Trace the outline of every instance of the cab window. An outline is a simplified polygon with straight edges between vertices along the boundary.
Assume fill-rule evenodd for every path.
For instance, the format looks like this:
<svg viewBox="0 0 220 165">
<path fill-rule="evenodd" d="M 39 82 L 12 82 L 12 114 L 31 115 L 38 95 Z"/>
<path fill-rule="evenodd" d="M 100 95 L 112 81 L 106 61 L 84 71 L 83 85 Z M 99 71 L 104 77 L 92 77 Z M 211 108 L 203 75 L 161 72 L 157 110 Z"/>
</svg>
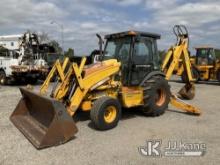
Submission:
<svg viewBox="0 0 220 165">
<path fill-rule="evenodd" d="M 129 37 L 125 38 L 121 38 L 115 39 L 111 41 L 111 40 L 108 41 L 105 49 L 104 55 L 104 59 L 118 59 L 118 60 L 123 62 L 127 62 L 129 58 L 130 47 L 131 43 L 131 38 Z"/>
<path fill-rule="evenodd" d="M 151 59 L 152 49 L 152 45 L 153 45 L 151 41 L 146 39 L 143 39 L 143 40 L 136 42 L 134 48 L 134 63 L 137 64 L 145 64 L 149 63 Z"/>
</svg>

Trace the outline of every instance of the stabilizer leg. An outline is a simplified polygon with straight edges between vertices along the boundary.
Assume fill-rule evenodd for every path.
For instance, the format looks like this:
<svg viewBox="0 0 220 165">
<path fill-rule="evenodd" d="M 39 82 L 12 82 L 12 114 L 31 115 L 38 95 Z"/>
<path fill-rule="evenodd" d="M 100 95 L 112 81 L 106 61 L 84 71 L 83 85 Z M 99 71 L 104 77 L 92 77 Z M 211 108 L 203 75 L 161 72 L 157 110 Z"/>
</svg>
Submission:
<svg viewBox="0 0 220 165">
<path fill-rule="evenodd" d="M 177 108 L 189 113 L 191 113 L 197 115 L 201 115 L 201 110 L 198 108 L 190 104 L 185 102 L 177 97 L 176 95 L 172 94 L 170 103 Z"/>
</svg>

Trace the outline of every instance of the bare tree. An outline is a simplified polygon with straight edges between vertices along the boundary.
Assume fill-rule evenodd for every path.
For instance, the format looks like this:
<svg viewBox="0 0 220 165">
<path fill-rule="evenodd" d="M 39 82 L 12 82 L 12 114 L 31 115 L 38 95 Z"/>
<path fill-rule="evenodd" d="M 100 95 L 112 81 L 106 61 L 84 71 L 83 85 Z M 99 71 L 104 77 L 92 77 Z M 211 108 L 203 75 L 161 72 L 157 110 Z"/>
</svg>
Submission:
<svg viewBox="0 0 220 165">
<path fill-rule="evenodd" d="M 50 41 L 48 33 L 44 31 L 42 31 L 42 32 L 38 34 L 39 43 L 41 44 L 44 43 L 48 43 Z"/>
</svg>

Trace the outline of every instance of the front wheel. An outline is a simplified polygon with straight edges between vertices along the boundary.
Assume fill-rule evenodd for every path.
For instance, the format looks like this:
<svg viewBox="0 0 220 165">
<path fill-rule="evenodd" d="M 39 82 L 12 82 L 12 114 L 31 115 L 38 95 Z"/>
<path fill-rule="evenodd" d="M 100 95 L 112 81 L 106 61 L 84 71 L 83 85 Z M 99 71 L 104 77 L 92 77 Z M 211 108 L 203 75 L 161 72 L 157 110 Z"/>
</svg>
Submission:
<svg viewBox="0 0 220 165">
<path fill-rule="evenodd" d="M 92 108 L 90 112 L 90 116 L 91 120 L 97 129 L 102 130 L 107 130 L 116 127 L 118 123 L 121 116 L 121 106 L 118 100 L 115 99 L 110 97 L 101 97 L 95 101 Z"/>
<path fill-rule="evenodd" d="M 150 78 L 151 79 L 145 81 L 142 87 L 143 87 L 144 93 L 144 105 L 142 108 L 143 113 L 146 115 L 154 116 L 158 116 L 164 113 L 167 108 L 170 101 L 171 94 L 170 89 L 170 87 L 167 80 L 164 77 L 160 76 L 154 76 Z"/>
</svg>

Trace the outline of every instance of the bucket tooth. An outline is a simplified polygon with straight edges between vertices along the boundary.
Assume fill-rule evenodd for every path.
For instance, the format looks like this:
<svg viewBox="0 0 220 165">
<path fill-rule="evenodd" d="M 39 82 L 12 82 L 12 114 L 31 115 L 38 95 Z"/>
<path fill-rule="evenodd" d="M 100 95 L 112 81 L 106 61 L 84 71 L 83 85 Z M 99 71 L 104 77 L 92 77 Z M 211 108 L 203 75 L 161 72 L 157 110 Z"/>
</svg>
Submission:
<svg viewBox="0 0 220 165">
<path fill-rule="evenodd" d="M 60 102 L 51 98 L 39 95 L 28 90 L 24 88 L 20 88 L 21 93 L 23 97 L 22 97 L 14 111 L 10 117 L 10 119 L 12 122 L 24 135 L 37 149 L 45 148 L 46 147 L 58 145 L 64 143 L 73 138 L 77 131 L 78 131 L 76 126 L 71 116 L 67 113 L 64 105 Z"/>
</svg>

